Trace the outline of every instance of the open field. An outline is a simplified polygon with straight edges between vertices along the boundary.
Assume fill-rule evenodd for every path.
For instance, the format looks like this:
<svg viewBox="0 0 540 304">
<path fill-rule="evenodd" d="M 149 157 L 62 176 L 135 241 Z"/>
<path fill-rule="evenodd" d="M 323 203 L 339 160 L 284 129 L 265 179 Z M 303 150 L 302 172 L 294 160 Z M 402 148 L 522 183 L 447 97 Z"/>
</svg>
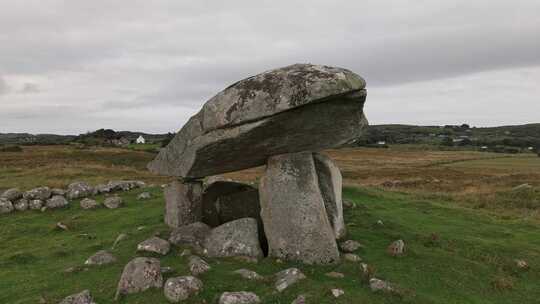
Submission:
<svg viewBox="0 0 540 304">
<path fill-rule="evenodd" d="M 424 151 L 394 147 L 388 149 L 349 149 L 326 151 L 341 166 L 347 187 L 344 192 L 345 198 L 354 202 L 354 208 L 345 211 L 349 239 L 359 240 L 366 247 L 358 252 L 364 261 L 376 269 L 376 276 L 400 285 L 400 295 L 373 294 L 361 278 L 359 265 L 347 262 L 331 266 L 315 267 L 266 259 L 256 264 L 246 264 L 230 259 L 208 259 L 213 269 L 201 277 L 206 286 L 202 294 L 184 303 L 212 303 L 220 292 L 236 290 L 255 291 L 265 303 L 289 303 L 300 293 L 308 295 L 308 303 L 536 303 L 540 297 L 540 233 L 539 200 L 540 172 L 531 169 L 539 164 L 539 157 L 467 152 Z M 150 200 L 138 202 L 135 198 L 142 189 L 121 194 L 127 206 L 117 209 L 81 210 L 76 200 L 67 209 L 42 212 L 31 211 L 0 216 L 0 303 L 37 303 L 42 298 L 49 303 L 56 303 L 65 296 L 89 288 L 98 303 L 113 303 L 114 292 L 122 269 L 129 260 L 139 255 L 135 250 L 137 244 L 157 232 L 167 238 L 169 230 L 163 223 L 163 197 L 159 186 L 147 189 L 155 196 Z M 44 185 L 63 186 L 76 179 L 96 183 L 114 179 L 138 179 L 159 185 L 169 179 L 150 175 L 143 167 L 154 156 L 147 152 L 118 149 L 95 149 L 81 150 L 71 147 L 26 147 L 23 153 L 0 153 L 0 188 L 19 187 L 23 189 Z M 248 268 L 266 276 L 292 266 L 299 267 L 309 278 L 279 294 L 274 292 L 270 282 L 249 282 L 232 275 L 231 271 L 241 268 Z M 119 258 L 115 264 L 71 273 L 63 272 L 68 267 L 79 266 L 96 251 L 110 248 L 119 233 L 128 233 L 129 237 L 112 252 Z M 176 246 L 167 256 L 160 259 L 163 266 L 172 266 L 176 271 L 171 276 L 188 274 L 187 259 L 178 255 L 183 249 Z M 119 303 L 167 303 L 161 290 L 151 290 L 141 294 L 125 298 Z M 407 254 L 399 259 L 386 255 L 388 243 L 402 238 L 407 244 Z M 226 174 L 240 180 L 257 180 L 262 168 Z M 529 271 L 517 269 L 514 259 L 525 259 L 531 267 Z M 330 288 L 343 288 L 346 295 L 336 300 L 330 295 Z M 345 279 L 327 278 L 324 273 L 336 270 L 345 274 Z M 527 182 L 534 188 L 516 192 L 511 188 Z M 58 220 L 68 225 L 68 232 L 53 228 Z M 383 220 L 384 226 L 375 225 L 378 220 Z"/>
</svg>

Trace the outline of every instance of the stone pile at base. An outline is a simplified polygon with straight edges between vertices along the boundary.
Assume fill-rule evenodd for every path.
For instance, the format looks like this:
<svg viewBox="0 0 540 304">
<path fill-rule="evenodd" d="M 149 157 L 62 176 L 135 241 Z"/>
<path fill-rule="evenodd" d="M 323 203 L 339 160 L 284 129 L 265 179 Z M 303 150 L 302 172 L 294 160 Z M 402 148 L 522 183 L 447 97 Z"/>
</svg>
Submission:
<svg viewBox="0 0 540 304">
<path fill-rule="evenodd" d="M 243 80 L 230 86 L 209 100 L 197 114 L 192 117 L 173 139 L 148 166 L 151 172 L 180 178 L 165 188 L 166 207 L 165 222 L 171 227 L 176 228 L 201 222 L 212 228 L 206 239 L 196 240 L 196 247 L 212 256 L 261 255 L 255 248 L 273 257 L 313 264 L 327 264 L 339 261 L 340 257 L 336 241 L 346 234 L 342 206 L 342 177 L 338 167 L 326 156 L 317 152 L 325 149 L 338 147 L 358 139 L 367 123 L 362 109 L 366 98 L 365 81 L 359 76 L 346 69 L 308 64 L 298 64 L 266 72 Z M 203 178 L 223 173 L 254 167 L 266 164 L 266 169 L 258 188 L 234 182 L 218 181 L 204 186 Z M 216 248 L 210 237 L 228 238 L 229 248 Z M 226 227 L 240 225 L 234 230 Z M 246 246 L 253 250 L 246 253 Z M 245 242 L 240 245 L 236 244 L 239 240 Z"/>
</svg>

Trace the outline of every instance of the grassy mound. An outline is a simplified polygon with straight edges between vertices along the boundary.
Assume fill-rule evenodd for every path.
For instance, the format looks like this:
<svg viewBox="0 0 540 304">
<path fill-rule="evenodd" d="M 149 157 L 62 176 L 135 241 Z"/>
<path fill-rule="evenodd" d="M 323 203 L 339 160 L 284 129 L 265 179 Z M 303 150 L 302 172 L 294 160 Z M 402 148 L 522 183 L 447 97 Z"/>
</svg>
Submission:
<svg viewBox="0 0 540 304">
<path fill-rule="evenodd" d="M 347 210 L 348 238 L 360 241 L 366 247 L 358 252 L 365 262 L 374 267 L 376 276 L 401 286 L 401 295 L 374 294 L 361 278 L 359 264 L 347 262 L 331 266 L 309 266 L 292 263 L 280 263 L 268 258 L 256 264 L 249 264 L 230 259 L 208 259 L 213 269 L 201 276 L 204 286 L 204 292 L 184 303 L 213 303 L 221 292 L 246 290 L 256 292 L 265 303 L 290 303 L 298 294 L 306 294 L 309 303 L 535 303 L 540 297 L 540 232 L 538 225 L 520 221 L 495 218 L 479 210 L 463 209 L 442 204 L 414 199 L 412 195 L 348 188 L 344 193 L 346 198 L 354 201 L 354 208 Z M 42 296 L 49 303 L 56 303 L 67 295 L 89 288 L 97 304 L 112 303 L 117 283 L 124 265 L 138 254 L 135 250 L 137 244 L 157 232 L 166 238 L 169 230 L 163 223 L 163 199 L 160 188 L 152 188 L 153 199 L 138 202 L 135 198 L 142 189 L 122 194 L 126 204 L 120 209 L 81 210 L 77 200 L 64 210 L 16 213 L 0 216 L 0 303 L 37 303 Z M 280 293 L 275 293 L 271 282 L 250 282 L 230 272 L 240 268 L 248 268 L 266 276 L 292 266 L 301 268 L 308 278 Z M 119 233 L 128 233 L 129 237 L 120 243 L 113 252 L 119 258 L 115 264 L 68 273 L 63 271 L 68 268 L 82 265 L 89 256 L 102 249 L 110 249 Z M 174 248 L 167 256 L 160 258 L 163 266 L 172 266 L 176 272 L 165 277 L 189 274 L 186 258 L 179 255 L 183 248 Z M 119 303 L 167 303 L 161 290 L 150 290 L 143 293 L 125 297 Z M 407 254 L 402 257 L 390 257 L 386 252 L 387 244 L 398 239 L 406 240 Z M 532 266 L 530 271 L 518 270 L 514 262 L 516 258 L 524 259 Z M 329 278 L 323 274 L 335 270 L 346 274 L 344 279 Z M 346 294 L 338 299 L 333 299 L 330 288 L 343 288 Z M 68 231 L 56 230 L 55 223 L 61 221 L 69 227 Z M 383 227 L 375 223 L 379 220 L 384 221 Z"/>
</svg>

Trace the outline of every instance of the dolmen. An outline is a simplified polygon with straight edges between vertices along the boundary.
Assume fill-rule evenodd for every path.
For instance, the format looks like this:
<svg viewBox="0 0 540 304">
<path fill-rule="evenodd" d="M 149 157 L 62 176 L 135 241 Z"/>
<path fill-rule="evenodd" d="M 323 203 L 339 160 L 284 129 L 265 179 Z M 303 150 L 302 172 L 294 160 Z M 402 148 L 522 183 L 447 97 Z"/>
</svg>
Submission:
<svg viewBox="0 0 540 304">
<path fill-rule="evenodd" d="M 165 222 L 173 228 L 201 222 L 211 227 L 217 227 L 242 218 L 254 218 L 258 224 L 253 226 L 258 232 L 262 248 L 268 256 L 312 264 L 325 264 L 337 262 L 340 257 L 336 241 L 346 234 L 342 205 L 342 178 L 339 168 L 330 158 L 318 152 L 325 149 L 340 147 L 353 141 L 361 135 L 368 123 L 363 111 L 366 95 L 365 80 L 351 71 L 341 68 L 308 64 L 297 64 L 265 72 L 237 82 L 210 99 L 184 126 L 148 166 L 150 172 L 178 178 L 164 190 L 166 201 Z M 204 178 L 224 173 L 265 165 L 267 166 L 258 187 L 224 180 L 204 185 Z"/>
</svg>

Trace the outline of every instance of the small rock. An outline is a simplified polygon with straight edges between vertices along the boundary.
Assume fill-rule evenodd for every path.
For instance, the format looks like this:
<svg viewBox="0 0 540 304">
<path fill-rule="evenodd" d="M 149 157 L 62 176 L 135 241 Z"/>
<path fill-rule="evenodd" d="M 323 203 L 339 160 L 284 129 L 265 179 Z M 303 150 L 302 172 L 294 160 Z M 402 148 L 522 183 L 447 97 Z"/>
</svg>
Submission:
<svg viewBox="0 0 540 304">
<path fill-rule="evenodd" d="M 0 195 L 0 199 L 2 199 L 2 198 L 8 201 L 14 202 L 22 198 L 23 197 L 23 193 L 17 188 L 12 188 L 5 191 Z"/>
<path fill-rule="evenodd" d="M 194 295 L 196 295 L 202 290 L 203 286 L 202 281 L 195 277 L 191 276 L 183 276 L 179 277 L 169 278 L 166 282 L 164 286 L 164 294 L 167 299 L 172 302 L 176 303 L 185 300 Z"/>
<path fill-rule="evenodd" d="M 137 293 L 145 291 L 150 288 L 161 288 L 163 284 L 163 279 L 161 273 L 160 261 L 154 258 L 138 257 L 132 260 L 125 266 L 118 284 L 115 299 L 119 299 L 121 295 Z"/>
<path fill-rule="evenodd" d="M 331 289 L 331 291 L 332 295 L 336 298 L 338 298 L 343 295 L 345 294 L 344 290 L 340 289 Z"/>
<path fill-rule="evenodd" d="M 375 223 L 379 226 L 384 226 L 384 224 L 382 220 L 379 220 Z"/>
<path fill-rule="evenodd" d="M 201 258 L 197 256 L 190 256 L 188 263 L 189 268 L 191 273 L 195 276 L 197 276 L 206 272 L 210 270 L 212 268 L 211 267 L 206 261 Z"/>
<path fill-rule="evenodd" d="M 68 199 L 73 200 L 85 197 L 91 196 L 95 193 L 95 189 L 87 183 L 85 182 L 76 182 L 69 184 L 66 192 L 66 195 Z"/>
<path fill-rule="evenodd" d="M 124 233 L 120 233 L 122 234 L 119 234 L 115 240 L 111 249 L 113 249 L 114 250 L 119 243 L 124 240 L 128 237 L 128 235 Z"/>
<path fill-rule="evenodd" d="M 49 187 L 40 187 L 33 189 L 23 193 L 23 198 L 30 200 L 33 200 L 38 199 L 44 201 L 50 198 L 51 196 L 51 191 Z"/>
<path fill-rule="evenodd" d="M 44 201 L 40 200 L 36 199 L 37 200 L 29 200 L 29 208 L 32 210 L 40 210 L 42 208 L 43 202 Z"/>
<path fill-rule="evenodd" d="M 29 208 L 29 204 L 28 200 L 24 199 L 20 199 L 13 204 L 14 208 L 18 211 L 24 211 L 28 209 Z"/>
<path fill-rule="evenodd" d="M 83 209 L 93 209 L 98 207 L 99 205 L 100 204 L 96 201 L 92 199 L 88 198 L 84 198 L 84 199 L 80 201 L 80 207 Z"/>
<path fill-rule="evenodd" d="M 234 273 L 240 275 L 242 278 L 250 280 L 260 280 L 264 279 L 264 277 L 253 271 L 246 269 L 239 269 L 233 272 Z"/>
<path fill-rule="evenodd" d="M 167 241 L 158 237 L 151 237 L 151 238 L 144 241 L 138 244 L 137 249 L 139 251 L 143 251 L 161 254 L 162 255 L 166 255 L 170 250 L 170 243 Z"/>
<path fill-rule="evenodd" d="M 403 240 L 398 240 L 393 242 L 388 246 L 387 251 L 391 256 L 402 256 L 405 250 L 405 244 Z"/>
<path fill-rule="evenodd" d="M 46 201 L 46 207 L 49 209 L 61 208 L 66 206 L 70 203 L 64 197 L 59 195 L 55 195 L 50 199 Z"/>
<path fill-rule="evenodd" d="M 394 289 L 393 288 L 390 283 L 387 282 L 376 278 L 372 278 L 369 280 L 370 288 L 373 292 L 393 292 Z"/>
<path fill-rule="evenodd" d="M 334 278 L 338 278 L 340 279 L 345 277 L 346 276 L 342 273 L 338 272 L 329 272 L 325 274 L 327 277 Z"/>
<path fill-rule="evenodd" d="M 87 265 L 93 265 L 91 266 L 98 265 L 104 265 L 116 262 L 117 259 L 109 252 L 105 250 L 101 250 L 96 253 L 87 259 L 84 264 Z"/>
<path fill-rule="evenodd" d="M 7 200 L 3 198 L 0 198 L 0 214 L 4 214 L 11 213 L 14 209 L 12 202 Z"/>
<path fill-rule="evenodd" d="M 65 224 L 61 222 L 57 222 L 56 225 L 57 228 L 63 230 L 67 231 L 68 230 L 70 229 Z"/>
<path fill-rule="evenodd" d="M 148 192 L 144 192 L 140 193 L 137 197 L 137 200 L 146 200 L 151 198 L 151 194 Z"/>
<path fill-rule="evenodd" d="M 242 291 L 238 292 L 225 292 L 220 296 L 218 304 L 256 304 L 261 303 L 261 301 L 259 297 L 255 294 L 251 292 Z"/>
<path fill-rule="evenodd" d="M 120 207 L 123 203 L 123 199 L 117 196 L 113 196 L 111 197 L 106 198 L 103 204 L 104 204 L 104 206 L 110 209 L 115 209 Z"/>
<path fill-rule="evenodd" d="M 359 249 L 365 247 L 358 242 L 353 240 L 348 240 L 340 243 L 340 247 L 342 251 L 347 253 L 351 253 Z"/>
<path fill-rule="evenodd" d="M 137 226 L 137 231 L 141 231 L 147 228 L 145 227 L 147 226 L 139 226 L 138 228 Z"/>
<path fill-rule="evenodd" d="M 284 270 L 277 273 L 275 275 L 276 280 L 274 285 L 277 291 L 281 292 L 290 286 L 301 280 L 306 278 L 306 277 L 299 269 L 295 268 L 291 268 Z"/>
<path fill-rule="evenodd" d="M 516 265 L 519 269 L 525 270 L 529 269 L 529 267 L 528 263 L 524 260 L 520 259 L 516 259 L 515 261 Z"/>
<path fill-rule="evenodd" d="M 300 295 L 290 304 L 306 304 L 306 297 L 304 295 Z"/>
<path fill-rule="evenodd" d="M 362 258 L 359 256 L 355 254 L 349 253 L 347 253 L 343 255 L 343 258 L 347 261 L 357 263 L 362 261 Z"/>
<path fill-rule="evenodd" d="M 60 303 L 61 304 L 95 304 L 89 290 L 85 290 L 77 294 L 71 295 L 63 299 Z"/>
<path fill-rule="evenodd" d="M 342 203 L 343 209 L 352 209 L 354 205 L 350 200 L 344 199 L 343 198 Z"/>
</svg>

